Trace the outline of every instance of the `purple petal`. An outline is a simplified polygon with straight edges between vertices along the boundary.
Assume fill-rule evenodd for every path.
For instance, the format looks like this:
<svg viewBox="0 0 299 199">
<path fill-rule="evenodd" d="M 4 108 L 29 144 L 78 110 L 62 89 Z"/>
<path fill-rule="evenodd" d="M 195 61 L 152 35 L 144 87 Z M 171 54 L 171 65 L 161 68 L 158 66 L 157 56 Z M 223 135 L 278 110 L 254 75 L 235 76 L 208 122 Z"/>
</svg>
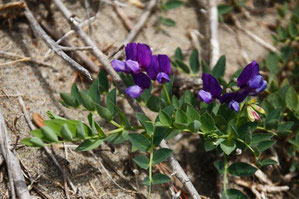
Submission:
<svg viewBox="0 0 299 199">
<path fill-rule="evenodd" d="M 134 85 L 134 86 L 129 87 L 126 89 L 126 93 L 133 98 L 137 98 L 138 97 L 143 93 L 144 89 L 143 89 L 139 86 L 138 85 Z"/>
<path fill-rule="evenodd" d="M 146 89 L 150 88 L 151 83 L 151 79 L 145 74 L 141 72 L 137 74 L 132 74 L 132 76 L 136 85 L 140 86 L 141 88 Z"/>
<path fill-rule="evenodd" d="M 262 86 L 261 87 L 256 89 L 255 92 L 258 93 L 262 92 L 263 91 L 267 88 L 267 81 L 264 80 Z"/>
<path fill-rule="evenodd" d="M 229 104 L 229 108 L 232 110 L 235 110 L 237 113 L 239 110 L 239 103 L 235 101 L 231 101 Z"/>
<path fill-rule="evenodd" d="M 112 63 L 112 65 L 115 71 L 118 72 L 124 72 L 129 73 L 131 71 L 130 68 L 126 67 L 126 66 L 125 62 L 118 60 L 113 60 Z"/>
<path fill-rule="evenodd" d="M 247 86 L 248 83 L 250 79 L 251 79 L 259 74 L 259 66 L 257 62 L 255 61 L 253 61 L 244 68 L 237 80 L 238 86 L 242 88 L 246 86 Z"/>
<path fill-rule="evenodd" d="M 125 48 L 126 55 L 126 59 L 129 60 L 129 59 L 132 60 L 137 61 L 137 44 L 135 43 L 128 43 Z"/>
<path fill-rule="evenodd" d="M 125 63 L 128 68 L 134 73 L 136 74 L 140 72 L 141 71 L 141 67 L 140 69 L 138 62 L 131 60 L 127 60 Z"/>
<path fill-rule="evenodd" d="M 152 53 L 148 45 L 144 44 L 140 44 L 140 42 L 137 46 L 137 60 L 140 65 L 140 67 L 145 69 L 150 66 L 151 61 Z"/>
<path fill-rule="evenodd" d="M 146 68 L 146 71 L 148 75 L 152 80 L 156 80 L 156 77 L 159 70 L 158 59 L 159 58 L 155 55 L 153 55 L 151 59 L 151 62 L 148 68 Z"/>
<path fill-rule="evenodd" d="M 229 103 L 233 101 L 235 101 L 239 103 L 241 102 L 248 96 L 249 92 L 248 90 L 241 90 L 237 92 L 227 93 L 221 96 L 219 99 L 221 103 Z"/>
<path fill-rule="evenodd" d="M 203 73 L 202 79 L 203 81 L 203 90 L 211 93 L 212 97 L 215 98 L 219 98 L 221 94 L 222 90 L 221 86 L 220 85 L 216 79 L 216 78 L 211 75 L 207 73 Z"/>
<path fill-rule="evenodd" d="M 255 76 L 251 79 L 249 80 L 248 85 L 250 88 L 255 89 L 256 89 L 262 86 L 263 82 L 263 77 L 260 75 L 256 75 L 258 76 Z"/>
<path fill-rule="evenodd" d="M 169 82 L 169 77 L 166 73 L 162 72 L 160 72 L 160 74 L 159 72 L 157 76 L 157 80 L 160 84 L 164 84 L 165 82 Z"/>
<path fill-rule="evenodd" d="M 167 74 L 168 75 L 170 75 L 171 71 L 171 64 L 170 60 L 168 56 L 163 54 L 159 54 L 158 57 L 159 68 L 159 72 L 163 72 Z"/>
<path fill-rule="evenodd" d="M 208 104 L 212 102 L 213 100 L 211 93 L 207 92 L 203 90 L 200 90 L 198 93 L 198 99 L 199 97 L 200 101 L 203 101 Z"/>
</svg>

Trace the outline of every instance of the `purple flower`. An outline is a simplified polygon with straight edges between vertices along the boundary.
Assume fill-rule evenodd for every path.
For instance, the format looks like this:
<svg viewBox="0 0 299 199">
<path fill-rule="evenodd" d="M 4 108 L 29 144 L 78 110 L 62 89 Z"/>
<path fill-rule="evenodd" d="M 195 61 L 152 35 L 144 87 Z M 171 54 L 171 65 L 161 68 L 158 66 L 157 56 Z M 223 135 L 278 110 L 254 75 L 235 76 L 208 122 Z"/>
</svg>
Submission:
<svg viewBox="0 0 299 199">
<path fill-rule="evenodd" d="M 259 66 L 257 62 L 255 61 L 253 61 L 244 68 L 237 80 L 238 85 L 241 89 L 245 89 L 249 91 L 249 95 L 256 95 L 260 92 L 264 91 L 266 89 L 267 85 L 267 83 L 259 73 Z"/>
<path fill-rule="evenodd" d="M 151 82 L 150 78 L 145 74 L 141 72 L 137 74 L 132 74 L 132 76 L 136 85 L 131 86 L 126 89 L 126 93 L 132 97 L 132 98 L 136 98 L 140 96 L 144 91 L 144 89 L 146 89 L 150 88 Z"/>
<path fill-rule="evenodd" d="M 151 62 L 151 59 L 152 53 L 149 47 L 145 44 L 137 43 L 139 44 L 133 43 L 128 43 L 125 48 L 126 54 L 126 60 L 125 62 L 118 60 L 113 60 L 112 63 L 113 68 L 118 72 L 132 73 L 136 74 L 140 72 L 143 68 L 144 69 L 148 68 Z"/>
<path fill-rule="evenodd" d="M 222 89 L 216 78 L 209 74 L 205 73 L 204 72 L 202 77 L 203 83 L 203 89 L 198 92 L 198 96 L 200 100 L 200 101 L 204 101 L 204 102 L 209 104 L 210 103 L 215 99 L 219 99 L 220 95 L 221 95 Z"/>
<path fill-rule="evenodd" d="M 247 90 L 240 90 L 240 91 L 229 93 L 227 93 L 223 95 L 219 98 L 219 101 L 222 103 L 228 103 L 231 110 L 235 110 L 237 113 L 239 110 L 239 103 L 243 101 L 248 95 L 249 94 Z"/>
<path fill-rule="evenodd" d="M 146 70 L 147 73 L 149 77 L 153 80 L 157 80 L 160 84 L 164 84 L 165 82 L 169 82 L 169 76 L 171 72 L 171 64 L 170 60 L 167 55 L 159 54 L 158 56 L 154 55 L 152 56 L 150 65 L 149 66 Z"/>
</svg>

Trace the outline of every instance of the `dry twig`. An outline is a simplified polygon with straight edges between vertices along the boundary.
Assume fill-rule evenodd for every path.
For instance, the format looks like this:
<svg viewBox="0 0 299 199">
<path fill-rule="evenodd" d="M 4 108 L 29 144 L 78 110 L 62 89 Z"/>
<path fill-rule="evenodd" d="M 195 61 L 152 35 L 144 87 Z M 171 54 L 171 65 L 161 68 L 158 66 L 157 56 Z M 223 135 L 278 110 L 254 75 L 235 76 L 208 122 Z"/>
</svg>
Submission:
<svg viewBox="0 0 299 199">
<path fill-rule="evenodd" d="M 30 195 L 25 182 L 24 176 L 23 176 L 19 161 L 15 154 L 11 151 L 10 152 L 9 147 L 10 137 L 8 133 L 2 112 L 0 109 L 0 143 L 1 149 L 0 149 L 3 155 L 6 162 L 8 172 L 9 176 L 10 186 L 11 198 L 16 198 L 16 194 L 19 199 L 26 199 L 30 198 Z"/>
<path fill-rule="evenodd" d="M 211 50 L 210 59 L 210 63 L 211 69 L 216 64 L 219 57 L 220 51 L 219 47 L 218 34 L 218 17 L 217 4 L 217 0 L 210 0 L 208 1 L 209 11 L 210 31 L 210 52 Z"/>
<path fill-rule="evenodd" d="M 129 18 L 125 15 L 125 14 L 119 7 L 119 6 L 114 3 L 112 5 L 114 10 L 117 14 L 121 20 L 127 30 L 130 31 L 132 29 L 133 25 Z"/>
<path fill-rule="evenodd" d="M 53 49 L 55 53 L 67 62 L 74 68 L 79 71 L 85 76 L 89 79 L 92 80 L 92 78 L 88 70 L 87 70 L 79 64 L 72 59 L 65 53 L 63 51 L 55 42 L 55 41 L 51 39 L 41 27 L 30 11 L 26 5 L 26 7 L 24 13 L 33 31 L 42 38 L 49 48 Z"/>
</svg>

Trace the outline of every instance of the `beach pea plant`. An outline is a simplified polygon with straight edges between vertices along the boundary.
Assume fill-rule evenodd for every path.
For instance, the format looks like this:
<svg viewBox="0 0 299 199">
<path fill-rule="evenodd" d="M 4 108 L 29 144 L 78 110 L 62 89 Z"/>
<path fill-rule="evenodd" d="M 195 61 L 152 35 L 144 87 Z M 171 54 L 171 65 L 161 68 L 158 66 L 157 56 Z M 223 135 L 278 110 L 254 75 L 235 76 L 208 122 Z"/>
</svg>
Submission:
<svg viewBox="0 0 299 199">
<path fill-rule="evenodd" d="M 260 73 L 258 63 L 253 61 L 239 71 L 227 83 L 223 78 L 225 67 L 225 56 L 220 58 L 211 73 L 205 72 L 200 75 L 203 83 L 196 96 L 188 90 L 181 96 L 177 96 L 172 93 L 172 84 L 174 79 L 171 73 L 171 63 L 182 65 L 182 61 L 178 57 L 172 62 L 167 55 L 161 54 L 154 55 L 148 45 L 140 43 L 130 43 L 125 46 L 126 60 L 112 60 L 111 65 L 119 74 L 127 86 L 125 93 L 120 92 L 109 83 L 106 72 L 102 71 L 87 90 L 80 90 L 74 82 L 70 93 L 61 93 L 61 104 L 68 108 L 76 108 L 89 112 L 87 122 L 63 118 L 48 111 L 49 120 L 45 121 L 46 126 L 31 132 L 33 137 L 23 139 L 22 143 L 28 146 L 37 147 L 66 142 L 80 142 L 76 151 L 87 151 L 98 147 L 104 142 L 112 144 L 120 144 L 126 141 L 130 142 L 132 146 L 132 151 L 139 151 L 140 155 L 134 158 L 134 162 L 140 167 L 148 171 L 148 176 L 143 179 L 143 184 L 148 186 L 148 198 L 150 198 L 152 185 L 171 182 L 171 178 L 163 173 L 154 172 L 154 166 L 164 161 L 172 154 L 172 149 L 158 147 L 163 139 L 168 141 L 180 133 L 194 133 L 199 135 L 203 142 L 202 148 L 208 151 L 216 150 L 222 158 L 213 163 L 223 178 L 223 198 L 229 198 L 234 197 L 247 198 L 241 191 L 227 187 L 227 174 L 234 176 L 249 176 L 254 174 L 259 168 L 276 162 L 270 159 L 263 159 L 262 153 L 274 143 L 271 139 L 273 133 L 263 132 L 255 133 L 263 126 L 264 110 L 259 104 L 259 95 L 265 91 L 268 85 L 266 81 Z M 136 99 L 139 104 L 158 114 L 155 118 L 149 118 L 143 113 L 137 112 L 136 117 L 140 124 L 136 126 L 132 125 L 125 113 L 116 103 L 117 98 L 122 98 L 124 94 Z M 236 152 L 249 150 L 256 164 L 254 165 L 249 162 L 232 162 L 229 157 Z M 198 74 L 200 66 L 196 49 L 190 56 L 190 66 L 194 76 Z M 99 117 L 115 126 L 109 130 L 103 129 L 98 122 Z M 151 93 L 153 87 L 161 87 L 160 93 L 156 94 Z"/>
</svg>

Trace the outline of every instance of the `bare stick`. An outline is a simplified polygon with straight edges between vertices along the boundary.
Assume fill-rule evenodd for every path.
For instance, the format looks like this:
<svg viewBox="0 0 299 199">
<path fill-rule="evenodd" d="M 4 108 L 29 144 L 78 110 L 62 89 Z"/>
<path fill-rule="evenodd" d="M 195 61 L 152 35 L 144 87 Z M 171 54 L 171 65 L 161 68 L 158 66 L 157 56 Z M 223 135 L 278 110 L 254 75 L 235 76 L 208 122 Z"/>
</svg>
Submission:
<svg viewBox="0 0 299 199">
<path fill-rule="evenodd" d="M 210 31 L 210 48 L 211 52 L 210 57 L 210 63 L 211 69 L 216 64 L 219 57 L 220 51 L 219 47 L 218 34 L 218 17 L 217 4 L 217 0 L 208 0 L 209 10 Z"/>
<path fill-rule="evenodd" d="M 45 63 L 47 62 L 40 61 L 35 58 L 31 57 L 26 57 L 18 55 L 13 53 L 2 51 L 0 49 L 0 56 L 7 57 L 5 58 L 19 59 L 19 61 L 23 59 L 24 62 L 33 62 L 37 64 L 49 67 L 51 67 L 53 66 L 49 63 Z M 8 63 L 3 63 L 6 64 Z"/>
<path fill-rule="evenodd" d="M 93 53 L 99 61 L 103 66 L 106 71 L 112 78 L 115 83 L 117 88 L 123 93 L 124 93 L 132 109 L 138 112 L 144 113 L 142 109 L 139 105 L 135 99 L 126 94 L 125 89 L 126 88 L 123 82 L 118 75 L 113 69 L 110 62 L 105 54 L 99 49 L 98 49 L 94 43 L 78 25 L 73 18 L 72 14 L 64 5 L 60 0 L 53 0 L 53 1 L 71 25 L 73 29 L 75 29 L 79 36 L 83 41 L 85 45 L 94 47 Z M 173 169 L 177 174 L 179 179 L 183 182 L 187 189 L 189 191 L 193 198 L 200 198 L 200 197 L 194 186 L 189 179 L 183 170 L 180 165 L 174 157 L 175 156 L 170 156 L 170 163 Z M 149 4 L 148 8 L 152 8 L 150 9 L 146 10 L 147 16 L 141 16 L 146 19 L 147 19 L 151 11 L 151 9 L 155 6 L 156 0 L 152 0 Z M 136 35 L 136 33 L 132 34 L 133 28 L 126 40 L 127 41 L 134 38 Z M 168 147 L 165 141 L 161 141 L 161 146 L 165 148 Z M 142 26 L 139 26 L 137 33 Z M 140 19 L 139 23 L 142 20 Z M 135 36 L 133 37 L 129 35 Z"/>
<path fill-rule="evenodd" d="M 31 27 L 35 33 L 41 37 L 48 46 L 49 48 L 53 49 L 55 53 L 67 62 L 74 68 L 79 71 L 85 76 L 89 79 L 92 80 L 92 78 L 89 72 L 83 67 L 72 59 L 65 53 L 59 47 L 55 42 L 55 41 L 51 39 L 41 27 L 30 11 L 26 5 L 26 7 L 24 13 L 26 17 L 29 22 Z"/>
<path fill-rule="evenodd" d="M 92 72 L 96 72 L 96 74 L 99 70 L 99 69 L 98 65 L 91 60 L 91 58 L 82 52 L 78 51 L 74 51 L 71 56 L 80 63 L 84 64 L 88 70 L 89 69 Z M 44 20 L 41 20 L 40 24 L 51 37 L 56 40 L 60 40 L 58 39 L 62 37 L 61 36 L 58 31 L 57 31 L 49 26 Z M 65 39 L 61 41 L 61 44 L 66 47 L 73 47 L 73 45 L 66 39 Z M 51 52 L 50 48 L 49 51 L 50 52 Z M 58 43 L 57 41 L 56 43 Z"/>
<path fill-rule="evenodd" d="M 117 49 L 115 52 L 117 52 L 113 57 L 113 59 L 117 59 L 120 57 L 121 53 L 120 49 L 128 43 L 133 41 L 134 40 L 136 36 L 142 28 L 149 17 L 151 13 L 157 2 L 157 0 L 151 0 L 148 5 L 145 12 L 142 15 L 139 20 L 133 27 L 130 32 L 127 36 L 127 37 L 121 44 Z"/>
<path fill-rule="evenodd" d="M 242 27 L 240 23 L 237 19 L 236 17 L 232 16 L 233 21 L 234 20 L 236 27 L 242 31 L 248 36 L 254 40 L 255 42 L 259 44 L 263 47 L 273 52 L 274 52 L 278 53 L 279 51 L 272 45 L 262 39 L 252 32 Z"/>
<path fill-rule="evenodd" d="M 35 130 L 36 129 L 31 120 L 29 117 L 29 116 L 25 107 L 25 104 L 21 96 L 19 96 L 18 99 L 21 106 L 22 111 L 25 117 L 26 121 L 28 124 L 31 130 Z M 46 152 L 51 158 L 55 164 L 63 174 L 64 174 L 62 166 L 59 163 L 56 158 L 50 150 L 45 146 L 43 148 Z M 77 192 L 77 189 L 67 175 L 65 176 L 64 176 L 67 180 L 69 184 L 74 192 Z"/>
<path fill-rule="evenodd" d="M 76 51 L 89 50 L 93 50 L 93 47 L 89 46 L 75 47 L 60 46 L 59 47 L 64 51 Z"/>
<path fill-rule="evenodd" d="M 0 109 L 0 140 L 1 150 L 3 155 L 6 162 L 7 168 L 9 174 L 11 190 L 11 198 L 15 198 L 15 192 L 16 190 L 16 194 L 19 199 L 27 199 L 31 197 L 27 188 L 24 177 L 22 173 L 22 172 L 18 158 L 16 157 L 14 153 L 9 150 L 9 147 L 10 137 L 7 131 L 7 130 L 3 115 L 2 116 L 2 112 Z"/>
<path fill-rule="evenodd" d="M 133 26 L 131 21 L 130 20 L 119 7 L 119 6 L 114 3 L 112 5 L 114 10 L 117 14 L 121 20 L 127 30 L 129 31 L 131 30 Z"/>
</svg>

